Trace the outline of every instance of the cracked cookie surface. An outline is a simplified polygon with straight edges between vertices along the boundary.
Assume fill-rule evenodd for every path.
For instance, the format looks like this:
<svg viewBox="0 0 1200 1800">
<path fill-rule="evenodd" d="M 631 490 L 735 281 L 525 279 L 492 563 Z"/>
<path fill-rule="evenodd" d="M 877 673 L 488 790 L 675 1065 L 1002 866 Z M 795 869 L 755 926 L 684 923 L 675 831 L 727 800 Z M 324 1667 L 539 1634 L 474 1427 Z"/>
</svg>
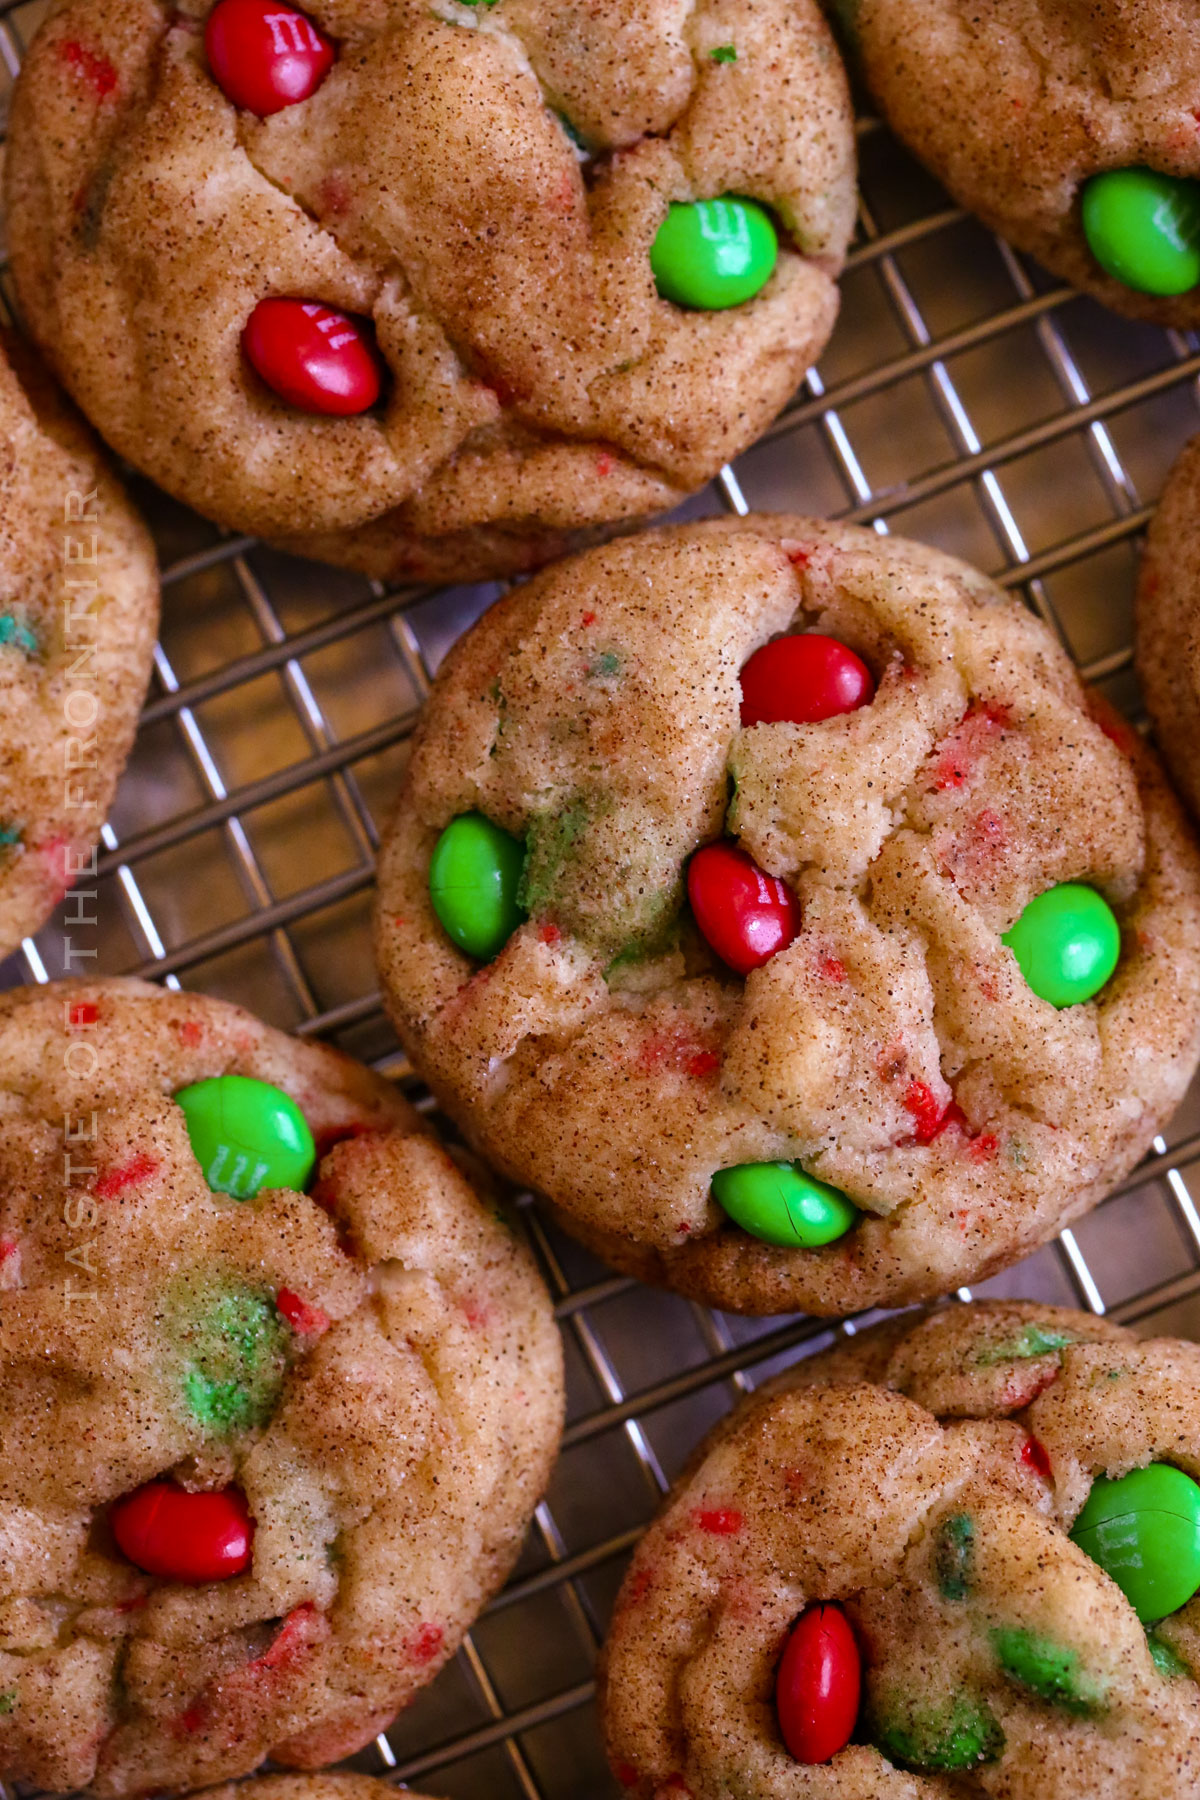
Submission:
<svg viewBox="0 0 1200 1800">
<path fill-rule="evenodd" d="M 409 1051 L 447 1109 L 497 1167 L 549 1195 L 569 1228 L 619 1268 L 737 1311 L 840 1313 L 887 1301 L 933 1297 L 1009 1264 L 1101 1197 L 1135 1162 L 1181 1098 L 1196 1062 L 1200 1021 L 1200 868 L 1192 838 L 1151 754 L 1085 690 L 1046 628 L 977 571 L 925 547 L 811 519 L 763 516 L 651 532 L 565 561 L 498 602 L 451 652 L 436 681 L 380 861 L 376 943 L 387 1004 Z M 524 844 L 523 922 L 482 967 L 443 934 L 429 894 L 430 857 L 445 826 L 475 810 Z M 716 960 L 682 904 L 688 858 L 727 833 L 800 902 L 795 940 L 742 980 Z M 1096 998 L 1059 1010 L 1032 990 L 1002 938 L 1033 898 L 1064 882 L 1098 888 L 1120 924 L 1120 964 Z M 816 723 L 739 725 L 739 670 L 779 633 L 829 633 L 865 659 L 878 686 L 869 705 Z M 733 1225 L 709 1193 L 718 1170 L 788 1161 L 841 1191 L 861 1213 L 854 1228 L 822 1249 L 776 1248 Z"/>
<path fill-rule="evenodd" d="M 1158 1461 L 1200 1478 L 1200 1349 L 1177 1339 L 1145 1340 L 1094 1316 L 1025 1303 L 980 1303 L 897 1320 L 789 1369 L 716 1428 L 639 1546 L 617 1602 L 601 1671 L 601 1706 L 611 1766 L 635 1800 L 712 1800 L 731 1792 L 815 1800 L 1149 1800 L 1194 1794 L 1200 1777 L 1200 1602 L 1194 1599 L 1147 1631 L 1117 1583 L 1069 1536 L 1098 1474 L 1119 1478 Z M 848 1619 L 861 1654 L 863 1706 L 850 1742 L 821 1765 L 795 1762 L 781 1740 L 775 1701 L 775 1673 L 795 1619 L 816 1602 L 832 1602 Z"/>
<path fill-rule="evenodd" d="M 219 521 L 379 575 L 480 575 L 544 560 L 584 533 L 663 510 L 702 485 L 778 413 L 830 333 L 854 206 L 853 130 L 843 71 L 815 0 L 569 0 L 499 0 L 491 6 L 319 0 L 310 15 L 338 46 L 337 62 L 313 95 L 263 120 L 235 110 L 205 65 L 203 3 L 172 11 L 149 0 L 65 0 L 30 47 L 14 100 L 6 171 L 13 264 L 25 314 L 66 384 L 112 444 L 168 490 Z M 359 417 L 314 419 L 279 402 L 248 369 L 239 343 L 254 306 L 270 295 L 302 297 L 370 319 L 389 379 L 381 406 Z M 725 312 L 687 311 L 657 297 L 648 253 L 670 203 L 732 194 L 761 200 L 781 226 L 779 265 L 760 295 Z"/>
<path fill-rule="evenodd" d="M 156 560 L 148 534 L 81 422 L 25 347 L 9 333 L 0 337 L 0 768 L 0 958 L 41 926 L 70 887 L 87 881 L 93 850 L 130 748 L 151 668 L 159 600 Z"/>
<path fill-rule="evenodd" d="M 549 1302 L 528 1255 L 393 1086 L 332 1049 L 290 1040 L 228 1003 L 108 980 L 17 990 L 0 998 L 0 1769 L 5 1778 L 114 1796 L 198 1785 L 253 1771 L 268 1754 L 285 1766 L 314 1767 L 357 1751 L 439 1670 L 515 1559 L 556 1450 L 562 1408 L 560 1347 Z M 245 1202 L 209 1190 L 174 1095 L 190 1084 L 231 1073 L 267 1082 L 289 1094 L 308 1121 L 319 1160 L 309 1193 L 267 1187 Z M 251 1565 L 226 1580 L 153 1578 L 121 1554 L 112 1503 L 167 1475 L 187 1493 L 241 1493 L 253 1524 Z"/>
<path fill-rule="evenodd" d="M 1081 220 L 1080 191 L 1092 176 L 1141 166 L 1183 180 L 1200 180 L 1200 49 L 1191 0 L 931 0 L 827 0 L 888 124 L 963 206 L 1056 274 L 1120 312 L 1166 325 L 1192 326 L 1200 321 L 1200 287 L 1170 298 L 1141 293 L 1106 273 L 1090 251 Z"/>
</svg>

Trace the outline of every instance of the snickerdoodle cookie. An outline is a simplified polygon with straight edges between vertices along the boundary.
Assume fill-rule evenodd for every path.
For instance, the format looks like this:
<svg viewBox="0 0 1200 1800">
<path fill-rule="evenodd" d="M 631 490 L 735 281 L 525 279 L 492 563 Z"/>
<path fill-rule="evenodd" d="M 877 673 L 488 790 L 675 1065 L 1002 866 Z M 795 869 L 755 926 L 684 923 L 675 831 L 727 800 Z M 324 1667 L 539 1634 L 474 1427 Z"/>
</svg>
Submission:
<svg viewBox="0 0 1200 1800">
<path fill-rule="evenodd" d="M 965 1307 L 897 1321 L 841 1350 L 802 1363 L 723 1422 L 638 1549 L 614 1613 L 602 1690 L 608 1751 L 618 1777 L 637 1800 L 679 1795 L 711 1800 L 739 1791 L 770 1800 L 985 1800 L 1184 1800 L 1200 1788 L 1200 1349 L 1165 1337 L 1143 1342 L 1098 1318 L 1053 1308 L 1014 1304 Z"/>
<path fill-rule="evenodd" d="M 1149 531 L 1139 584 L 1135 617 L 1137 668 L 1159 747 L 1178 787 L 1196 815 L 1200 815 L 1200 437 L 1191 442 L 1174 466 Z"/>
<path fill-rule="evenodd" d="M 831 1313 L 943 1293 L 1009 1264 L 1099 1199 L 1145 1150 L 1184 1093 L 1200 1048 L 1200 860 L 1154 758 L 1082 686 L 1045 626 L 983 576 L 937 551 L 851 527 L 766 515 L 649 532 L 556 565 L 500 601 L 454 649 L 437 678 L 381 859 L 376 939 L 385 997 L 405 1044 L 446 1108 L 499 1168 L 549 1195 L 571 1229 L 620 1268 L 735 1310 Z"/>
<path fill-rule="evenodd" d="M 843 70 L 816 0 L 707 0 L 683 10 L 671 0 L 499 0 L 494 2 L 318 0 L 306 13 L 264 1 L 64 0 L 33 43 L 15 92 L 6 169 L 13 268 L 26 318 L 66 384 L 111 444 L 167 489 L 219 522 L 382 575 L 479 575 L 532 565 L 584 535 L 667 508 L 703 484 L 776 416 L 829 335 L 855 203 L 852 122 Z"/>
<path fill-rule="evenodd" d="M 1200 321 L 1200 46 L 1191 0 L 910 0 L 827 0 L 888 124 L 963 206 L 1058 275 L 1123 313 L 1169 325 L 1194 326 Z"/>
<path fill-rule="evenodd" d="M 0 336 L 0 956 L 41 925 L 66 890 L 91 870 L 91 854 L 131 745 L 151 666 L 158 615 L 159 590 L 154 551 L 146 531 L 83 426 L 24 347 L 11 336 Z"/>
<path fill-rule="evenodd" d="M 562 1408 L 560 1348 L 549 1302 L 526 1252 L 392 1086 L 336 1051 L 291 1040 L 227 1003 L 115 980 L 14 991 L 0 1001 L 0 1777 L 115 1796 L 199 1785 L 252 1771 L 266 1758 L 313 1768 L 358 1750 L 438 1671 L 514 1560 L 555 1452 Z"/>
</svg>

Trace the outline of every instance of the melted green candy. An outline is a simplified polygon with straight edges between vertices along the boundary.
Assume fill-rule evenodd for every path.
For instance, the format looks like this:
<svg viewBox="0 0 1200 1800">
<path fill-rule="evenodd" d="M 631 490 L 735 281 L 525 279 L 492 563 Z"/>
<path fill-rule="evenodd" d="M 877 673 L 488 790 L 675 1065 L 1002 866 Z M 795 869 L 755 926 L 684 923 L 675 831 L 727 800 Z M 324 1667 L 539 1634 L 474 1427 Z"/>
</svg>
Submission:
<svg viewBox="0 0 1200 1800">
<path fill-rule="evenodd" d="M 981 1350 L 976 1354 L 975 1362 L 983 1367 L 1007 1361 L 1033 1359 L 1058 1352 L 1078 1340 L 1076 1334 L 1048 1329 L 1033 1323 L 1026 1326 L 1014 1337 Z"/>
<path fill-rule="evenodd" d="M 36 654 L 38 647 L 38 640 L 27 624 L 10 614 L 2 614 L 0 618 L 0 647 L 14 645 L 30 656 Z"/>
<path fill-rule="evenodd" d="M 992 1644 L 1003 1672 L 1017 1684 L 1072 1713 L 1087 1715 L 1103 1710 L 1106 1692 L 1081 1668 L 1077 1653 L 1025 1628 L 997 1628 L 991 1634 Z"/>
<path fill-rule="evenodd" d="M 1190 1675 L 1191 1671 L 1189 1666 L 1173 1647 L 1155 1632 L 1148 1632 L 1147 1637 L 1147 1645 L 1153 1662 L 1160 1675 L 1168 1680 Z"/>
<path fill-rule="evenodd" d="M 271 1300 L 244 1288 L 224 1294 L 196 1318 L 183 1334 L 186 1356 L 183 1379 L 183 1398 L 188 1411 L 207 1431 L 223 1435 L 265 1423 L 276 1403 L 285 1367 L 286 1330 Z"/>
<path fill-rule="evenodd" d="M 942 1706 L 933 1708 L 908 1707 L 876 1728 L 874 1735 L 875 1745 L 895 1763 L 921 1772 L 952 1772 L 971 1768 L 997 1760 L 1004 1748 L 1004 1733 L 985 1701 L 962 1695 Z"/>
<path fill-rule="evenodd" d="M 975 1524 L 967 1513 L 956 1513 L 945 1518 L 937 1528 L 934 1551 L 934 1567 L 940 1593 L 946 1599 L 960 1601 L 966 1598 L 972 1583 L 975 1540 Z"/>
<path fill-rule="evenodd" d="M 16 1690 L 8 1690 L 0 1693 L 0 1716 L 8 1716 L 14 1711 L 18 1698 Z"/>
</svg>

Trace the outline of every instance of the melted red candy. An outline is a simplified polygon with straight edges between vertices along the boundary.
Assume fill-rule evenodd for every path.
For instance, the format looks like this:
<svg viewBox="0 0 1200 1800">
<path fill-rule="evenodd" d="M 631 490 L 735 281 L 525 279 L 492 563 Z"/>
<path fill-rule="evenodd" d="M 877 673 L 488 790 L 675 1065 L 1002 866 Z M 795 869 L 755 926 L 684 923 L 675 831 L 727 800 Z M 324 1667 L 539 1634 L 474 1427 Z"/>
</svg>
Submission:
<svg viewBox="0 0 1200 1800">
<path fill-rule="evenodd" d="M 763 646 L 752 655 L 741 671 L 741 723 L 744 728 L 766 722 L 812 723 L 858 709 L 873 700 L 876 685 L 867 666 L 852 650 L 833 638 L 817 633 L 784 636 Z"/>
<path fill-rule="evenodd" d="M 364 322 L 315 302 L 289 298 L 270 298 L 259 301 L 242 332 L 242 344 L 248 359 L 259 376 L 281 398 L 301 410 L 312 413 L 345 416 L 357 415 L 377 403 L 382 385 L 379 359 Z"/>
<path fill-rule="evenodd" d="M 302 11 L 267 0 L 220 0 L 207 19 L 205 46 L 211 71 L 222 91 L 234 105 L 264 117 L 308 98 L 319 87 L 335 58 L 335 46 Z"/>
<path fill-rule="evenodd" d="M 165 1579 L 195 1585 L 224 1580 L 243 1572 L 250 1564 L 254 1528 L 243 1493 L 236 1486 L 210 1492 L 189 1492 L 166 1480 L 154 1480 L 116 1501 L 110 1509 L 110 1525 L 118 1546 L 128 1560 L 146 1573 Z"/>
<path fill-rule="evenodd" d="M 747 853 L 731 843 L 723 842 L 704 847 L 692 856 L 687 871 L 688 898 L 699 930 L 716 954 L 739 974 L 746 975 L 789 945 L 801 929 L 801 903 L 782 880 L 766 874 Z"/>
<path fill-rule="evenodd" d="M 852 1630 L 839 1606 L 819 1603 L 804 1612 L 791 1632 L 777 1672 L 775 1698 L 780 1729 L 789 1753 L 801 1764 L 828 1763 L 849 1741 L 858 1715 L 861 1687 L 861 1656 Z"/>
</svg>

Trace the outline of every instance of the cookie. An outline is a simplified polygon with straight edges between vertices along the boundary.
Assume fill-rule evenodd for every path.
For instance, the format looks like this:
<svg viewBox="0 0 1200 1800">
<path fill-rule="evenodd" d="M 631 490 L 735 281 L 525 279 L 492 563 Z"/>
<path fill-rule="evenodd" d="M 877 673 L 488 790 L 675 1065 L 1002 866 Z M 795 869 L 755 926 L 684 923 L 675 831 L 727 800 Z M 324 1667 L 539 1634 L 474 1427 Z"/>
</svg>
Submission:
<svg viewBox="0 0 1200 1800">
<path fill-rule="evenodd" d="M 1183 0 L 992 0 L 983 7 L 964 0 L 829 0 L 873 98 L 890 127 L 962 205 L 1057 275 L 1123 314 L 1189 328 L 1200 322 L 1200 53 L 1193 6 Z"/>
<path fill-rule="evenodd" d="M 817 1800 L 887 1800 L 1002 1795 L 1008 1800 L 1153 1800 L 1196 1793 L 1200 1764 L 1200 1348 L 1175 1339 L 1146 1340 L 1085 1313 L 1006 1302 L 955 1308 L 892 1323 L 793 1369 L 720 1425 L 639 1546 L 615 1607 L 600 1683 L 607 1752 L 630 1796 L 812 1795 Z"/>
<path fill-rule="evenodd" d="M 376 947 L 386 1002 L 405 1044 L 449 1113 L 507 1176 L 542 1189 L 570 1229 L 620 1269 L 734 1311 L 834 1313 L 946 1293 L 1009 1264 L 1096 1201 L 1138 1160 L 1182 1096 L 1197 1060 L 1200 1013 L 1200 861 L 1153 756 L 1083 688 L 1047 628 L 980 574 L 936 551 L 852 527 L 767 515 L 649 532 L 548 569 L 496 604 L 450 654 L 436 681 L 380 860 Z"/>
<path fill-rule="evenodd" d="M 1141 686 L 1154 727 L 1155 739 L 1177 785 L 1194 814 L 1200 815 L 1200 767 L 1197 763 L 1197 746 L 1200 742 L 1200 440 L 1190 442 L 1171 472 L 1150 528 L 1140 574 L 1135 613 L 1136 664 Z"/>
<path fill-rule="evenodd" d="M 204 1800 L 396 1800 L 397 1794 L 411 1795 L 411 1800 L 428 1800 L 427 1796 L 417 1794 L 407 1788 L 399 1789 L 390 1782 L 374 1777 L 341 1771 L 323 1771 L 315 1774 L 260 1776 L 246 1782 L 231 1783 L 205 1792 Z"/>
<path fill-rule="evenodd" d="M 283 1766 L 313 1768 L 358 1751 L 437 1673 L 514 1560 L 553 1459 L 562 1415 L 561 1351 L 549 1301 L 527 1253 L 393 1086 L 330 1048 L 296 1042 L 224 1002 L 116 980 L 19 990 L 0 998 L 0 1290 L 0 1778 L 114 1796 L 191 1787 L 253 1771 L 268 1755 Z"/>
<path fill-rule="evenodd" d="M 42 925 L 67 890 L 94 872 L 93 850 L 130 748 L 152 664 L 159 595 L 155 556 L 148 534 L 85 429 L 22 344 L 0 333 L 0 799 L 0 957 Z"/>
<path fill-rule="evenodd" d="M 843 71 L 815 0 L 708 0 L 685 12 L 663 0 L 480 3 L 437 8 L 402 0 L 382 10 L 324 0 L 309 13 L 242 0 L 167 8 L 151 0 L 66 0 L 33 43 L 14 95 L 6 168 L 13 269 L 25 314 L 63 380 L 109 441 L 164 488 L 219 522 L 379 576 L 478 576 L 532 565 L 584 535 L 660 511 L 700 487 L 777 415 L 829 335 L 854 208 L 853 126 Z"/>
</svg>

